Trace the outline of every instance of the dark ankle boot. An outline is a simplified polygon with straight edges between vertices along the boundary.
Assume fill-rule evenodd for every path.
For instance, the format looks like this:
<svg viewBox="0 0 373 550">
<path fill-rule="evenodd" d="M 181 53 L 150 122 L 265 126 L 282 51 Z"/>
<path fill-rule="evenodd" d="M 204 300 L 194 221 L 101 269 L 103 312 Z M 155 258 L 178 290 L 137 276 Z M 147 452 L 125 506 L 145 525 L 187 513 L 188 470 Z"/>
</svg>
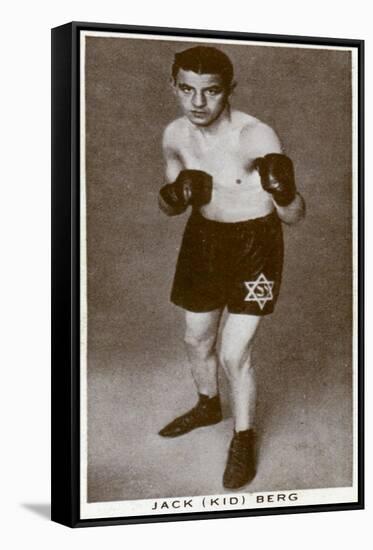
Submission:
<svg viewBox="0 0 373 550">
<path fill-rule="evenodd" d="M 199 400 L 195 407 L 190 410 L 183 415 L 177 418 L 163 428 L 158 434 L 164 437 L 176 437 L 182 435 L 200 427 L 216 424 L 222 420 L 222 414 L 219 394 L 211 398 L 205 395 L 199 394 Z"/>
<path fill-rule="evenodd" d="M 255 431 L 251 429 L 245 431 L 235 432 L 230 445 L 227 462 L 223 478 L 223 484 L 225 488 L 232 489 L 237 489 L 249 483 L 254 478 L 256 473 L 255 456 Z"/>
</svg>

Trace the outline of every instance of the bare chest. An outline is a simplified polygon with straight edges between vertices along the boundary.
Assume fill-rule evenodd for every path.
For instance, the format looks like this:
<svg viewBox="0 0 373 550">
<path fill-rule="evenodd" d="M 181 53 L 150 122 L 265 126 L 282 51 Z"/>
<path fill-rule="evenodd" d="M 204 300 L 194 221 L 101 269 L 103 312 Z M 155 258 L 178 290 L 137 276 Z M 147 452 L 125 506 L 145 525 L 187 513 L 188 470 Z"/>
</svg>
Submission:
<svg viewBox="0 0 373 550">
<path fill-rule="evenodd" d="M 215 189 L 224 188 L 231 188 L 232 183 L 243 184 L 246 186 L 257 185 L 257 175 L 250 170 L 250 166 L 253 159 L 250 156 L 250 151 L 244 150 L 240 144 L 239 137 L 232 133 L 228 138 L 224 139 L 221 138 L 208 140 L 190 139 L 184 143 L 180 151 L 180 156 L 183 164 L 186 169 L 195 169 L 202 170 L 210 174 L 213 178 Z"/>
<path fill-rule="evenodd" d="M 205 217 L 219 221 L 238 221 L 263 216 L 270 212 L 274 207 L 268 194 L 263 190 L 257 170 L 252 170 L 252 163 L 255 153 L 255 144 L 251 147 L 247 140 L 244 147 L 240 141 L 239 136 L 233 132 L 222 138 L 205 140 L 195 138 L 187 140 L 179 150 L 179 155 L 185 169 L 193 169 L 205 171 L 213 177 L 213 189 L 211 201 L 200 209 Z"/>
</svg>

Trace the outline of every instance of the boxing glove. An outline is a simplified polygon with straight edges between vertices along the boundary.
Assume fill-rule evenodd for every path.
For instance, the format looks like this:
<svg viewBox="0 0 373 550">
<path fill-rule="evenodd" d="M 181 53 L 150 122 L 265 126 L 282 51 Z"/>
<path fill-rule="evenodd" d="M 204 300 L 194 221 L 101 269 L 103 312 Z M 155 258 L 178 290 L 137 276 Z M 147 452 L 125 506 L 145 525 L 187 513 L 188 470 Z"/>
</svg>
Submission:
<svg viewBox="0 0 373 550">
<path fill-rule="evenodd" d="M 296 195 L 296 188 L 295 184 L 293 164 L 290 158 L 285 155 L 276 153 L 272 153 L 259 158 L 255 159 L 254 166 L 258 171 L 260 176 L 263 189 L 272 195 L 276 203 L 282 207 L 288 206 L 294 199 Z"/>
<path fill-rule="evenodd" d="M 185 211 L 189 205 L 199 207 L 210 202 L 212 193 L 212 177 L 205 172 L 198 170 L 182 170 L 179 174 L 175 182 L 163 186 L 160 191 L 160 195 L 164 202 L 172 209 L 174 214 L 179 214 Z"/>
</svg>

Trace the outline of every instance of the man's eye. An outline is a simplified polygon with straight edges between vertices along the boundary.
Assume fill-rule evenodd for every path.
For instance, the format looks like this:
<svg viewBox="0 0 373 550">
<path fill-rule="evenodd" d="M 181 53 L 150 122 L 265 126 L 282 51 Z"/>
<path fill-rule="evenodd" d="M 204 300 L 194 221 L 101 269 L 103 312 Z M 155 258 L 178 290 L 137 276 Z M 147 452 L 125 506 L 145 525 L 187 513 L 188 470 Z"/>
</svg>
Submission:
<svg viewBox="0 0 373 550">
<path fill-rule="evenodd" d="M 185 86 L 181 86 L 180 88 L 182 92 L 187 93 L 191 91 L 191 88 Z"/>
<path fill-rule="evenodd" d="M 222 92 L 221 91 L 220 89 L 211 89 L 206 92 L 210 95 L 217 95 Z"/>
</svg>

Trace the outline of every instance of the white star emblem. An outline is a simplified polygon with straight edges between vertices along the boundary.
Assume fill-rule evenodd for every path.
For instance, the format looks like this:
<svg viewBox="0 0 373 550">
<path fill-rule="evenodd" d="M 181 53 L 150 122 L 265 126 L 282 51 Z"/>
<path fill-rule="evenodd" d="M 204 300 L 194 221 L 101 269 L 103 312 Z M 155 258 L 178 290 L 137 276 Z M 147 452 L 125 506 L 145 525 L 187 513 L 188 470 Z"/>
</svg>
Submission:
<svg viewBox="0 0 373 550">
<path fill-rule="evenodd" d="M 273 299 L 272 288 L 273 290 L 274 281 L 268 281 L 264 274 L 262 272 L 255 281 L 249 281 L 244 283 L 248 291 L 245 301 L 252 301 L 257 302 L 262 311 L 267 301 L 271 301 Z"/>
</svg>

